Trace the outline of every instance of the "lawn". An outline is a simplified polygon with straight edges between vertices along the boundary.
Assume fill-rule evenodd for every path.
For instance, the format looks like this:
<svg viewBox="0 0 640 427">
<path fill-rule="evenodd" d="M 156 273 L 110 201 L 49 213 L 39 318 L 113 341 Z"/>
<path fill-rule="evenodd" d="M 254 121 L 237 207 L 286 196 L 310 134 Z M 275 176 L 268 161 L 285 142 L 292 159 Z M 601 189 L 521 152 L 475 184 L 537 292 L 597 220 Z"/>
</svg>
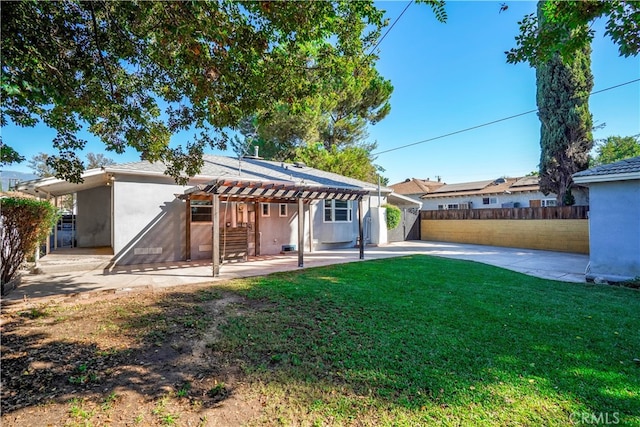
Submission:
<svg viewBox="0 0 640 427">
<path fill-rule="evenodd" d="M 45 307 L 11 315 L 3 327 L 3 425 L 27 425 L 29 411 L 41 417 L 46 411 L 62 424 L 134 423 L 164 425 L 266 424 L 273 425 L 588 425 L 599 424 L 640 425 L 640 335 L 639 331 L 640 291 L 594 284 L 571 284 L 540 279 L 478 263 L 422 256 L 352 263 L 233 281 L 210 287 L 76 305 Z M 72 356 L 49 360 L 39 354 L 64 347 Z M 27 367 L 34 356 L 48 367 L 49 376 Z M 30 388 L 42 391 L 37 402 L 22 396 Z M 28 372 L 14 379 L 15 365 Z"/>
</svg>

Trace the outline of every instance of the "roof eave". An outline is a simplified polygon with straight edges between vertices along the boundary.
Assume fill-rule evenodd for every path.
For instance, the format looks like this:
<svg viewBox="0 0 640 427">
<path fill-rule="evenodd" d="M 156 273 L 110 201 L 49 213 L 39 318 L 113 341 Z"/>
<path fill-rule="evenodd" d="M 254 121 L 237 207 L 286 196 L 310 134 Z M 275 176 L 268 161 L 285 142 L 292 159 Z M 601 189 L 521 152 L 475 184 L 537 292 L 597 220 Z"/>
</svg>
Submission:
<svg viewBox="0 0 640 427">
<path fill-rule="evenodd" d="M 592 175 L 574 176 L 573 181 L 579 184 L 584 184 L 615 181 L 636 180 L 640 180 L 640 171 L 634 171 L 636 172 L 620 173 L 597 175 Z"/>
</svg>

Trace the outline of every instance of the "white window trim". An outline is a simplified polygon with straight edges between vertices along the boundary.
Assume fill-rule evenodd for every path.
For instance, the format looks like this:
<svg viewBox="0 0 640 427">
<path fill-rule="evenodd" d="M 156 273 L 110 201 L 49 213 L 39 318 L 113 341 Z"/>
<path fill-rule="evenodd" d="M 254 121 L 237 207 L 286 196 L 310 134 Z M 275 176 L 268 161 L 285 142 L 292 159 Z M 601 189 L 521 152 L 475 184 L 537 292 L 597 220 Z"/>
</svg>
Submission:
<svg viewBox="0 0 640 427">
<path fill-rule="evenodd" d="M 270 204 L 268 203 L 261 203 L 261 217 L 270 217 Z M 266 214 L 265 211 L 265 205 L 266 207 Z"/>
<path fill-rule="evenodd" d="M 325 210 L 326 212 L 327 207 L 325 203 L 323 203 L 323 223 L 349 223 L 353 222 L 353 205 L 352 201 L 347 201 L 347 215 L 348 219 L 344 221 L 335 220 L 335 203 L 336 199 L 331 199 L 331 219 L 329 220 L 326 219 Z M 330 200 L 325 200 L 326 202 Z M 344 209 L 343 207 L 339 209 Z"/>
<path fill-rule="evenodd" d="M 281 203 L 280 205 L 279 203 L 278 209 L 279 217 L 288 217 L 288 205 L 286 204 Z M 284 214 L 282 209 L 284 206 Z"/>
<path fill-rule="evenodd" d="M 541 202 L 541 206 L 544 207 L 553 207 L 557 206 L 557 200 L 555 199 L 542 199 Z M 552 204 L 549 204 L 550 203 Z"/>
</svg>

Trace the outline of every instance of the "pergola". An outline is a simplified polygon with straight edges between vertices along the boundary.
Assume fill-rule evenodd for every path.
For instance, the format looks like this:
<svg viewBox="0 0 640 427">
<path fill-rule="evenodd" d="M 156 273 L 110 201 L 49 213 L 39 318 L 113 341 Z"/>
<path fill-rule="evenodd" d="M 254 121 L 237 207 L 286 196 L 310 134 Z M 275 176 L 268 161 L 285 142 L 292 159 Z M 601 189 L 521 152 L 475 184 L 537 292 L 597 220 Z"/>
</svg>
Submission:
<svg viewBox="0 0 640 427">
<path fill-rule="evenodd" d="M 363 196 L 367 195 L 370 191 L 359 188 L 348 188 L 306 184 L 287 181 L 269 181 L 247 180 L 217 179 L 204 184 L 200 184 L 187 190 L 179 197 L 186 200 L 186 238 L 187 258 L 190 259 L 191 237 L 191 200 L 211 200 L 212 206 L 212 262 L 213 276 L 218 276 L 220 268 L 220 230 L 219 226 L 220 202 L 252 202 L 256 203 L 255 232 L 259 234 L 259 215 L 257 215 L 259 203 L 280 203 L 297 204 L 298 222 L 298 267 L 304 267 L 303 251 L 304 245 L 304 206 L 316 200 L 327 200 L 358 201 L 359 243 L 359 258 L 364 260 L 364 238 L 362 209 L 363 211 Z M 310 214 L 310 239 L 312 242 L 312 219 Z M 260 251 L 256 245 L 256 255 Z"/>
</svg>

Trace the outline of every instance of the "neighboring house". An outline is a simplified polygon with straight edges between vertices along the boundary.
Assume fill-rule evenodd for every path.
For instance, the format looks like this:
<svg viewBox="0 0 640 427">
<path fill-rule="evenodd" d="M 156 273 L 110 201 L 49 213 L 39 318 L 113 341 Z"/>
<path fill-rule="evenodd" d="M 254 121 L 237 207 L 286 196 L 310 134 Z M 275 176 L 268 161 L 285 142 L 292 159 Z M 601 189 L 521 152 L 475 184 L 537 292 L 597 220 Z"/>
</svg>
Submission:
<svg viewBox="0 0 640 427">
<path fill-rule="evenodd" d="M 538 176 L 526 176 L 518 178 L 501 178 L 490 180 L 452 184 L 446 184 L 421 197 L 423 201 L 422 210 L 502 208 L 519 207 L 539 207 L 556 206 L 556 199 L 555 194 L 544 195 L 540 190 Z M 577 205 L 588 205 L 588 199 L 586 190 L 577 186 L 572 189 Z"/>
<path fill-rule="evenodd" d="M 359 242 L 378 244 L 387 243 L 386 225 L 383 206 L 392 193 L 392 189 L 297 164 L 289 164 L 253 158 L 239 158 L 205 155 L 201 174 L 191 178 L 188 186 L 180 186 L 164 174 L 165 166 L 160 163 L 139 162 L 113 165 L 85 171 L 83 183 L 75 184 L 54 178 L 46 178 L 21 183 L 19 190 L 45 198 L 52 198 L 75 192 L 77 201 L 76 238 L 78 247 L 112 247 L 114 264 L 134 264 L 214 258 L 214 246 L 223 259 L 274 254 L 290 250 L 311 250 L 354 247 Z M 298 211 L 305 212 L 298 221 Z"/>
<path fill-rule="evenodd" d="M 393 189 L 394 193 L 400 194 L 413 199 L 420 203 L 421 207 L 423 202 L 421 197 L 432 192 L 446 184 L 439 181 L 432 181 L 429 179 L 423 179 L 411 178 L 399 183 L 394 184 L 389 186 L 389 188 Z"/>
<path fill-rule="evenodd" d="M 573 175 L 574 182 L 588 186 L 590 203 L 589 226 L 590 252 L 590 262 L 586 276 L 587 280 L 604 280 L 614 282 L 628 280 L 640 277 L 640 156 L 606 165 L 603 165 L 577 173 Z"/>
</svg>

